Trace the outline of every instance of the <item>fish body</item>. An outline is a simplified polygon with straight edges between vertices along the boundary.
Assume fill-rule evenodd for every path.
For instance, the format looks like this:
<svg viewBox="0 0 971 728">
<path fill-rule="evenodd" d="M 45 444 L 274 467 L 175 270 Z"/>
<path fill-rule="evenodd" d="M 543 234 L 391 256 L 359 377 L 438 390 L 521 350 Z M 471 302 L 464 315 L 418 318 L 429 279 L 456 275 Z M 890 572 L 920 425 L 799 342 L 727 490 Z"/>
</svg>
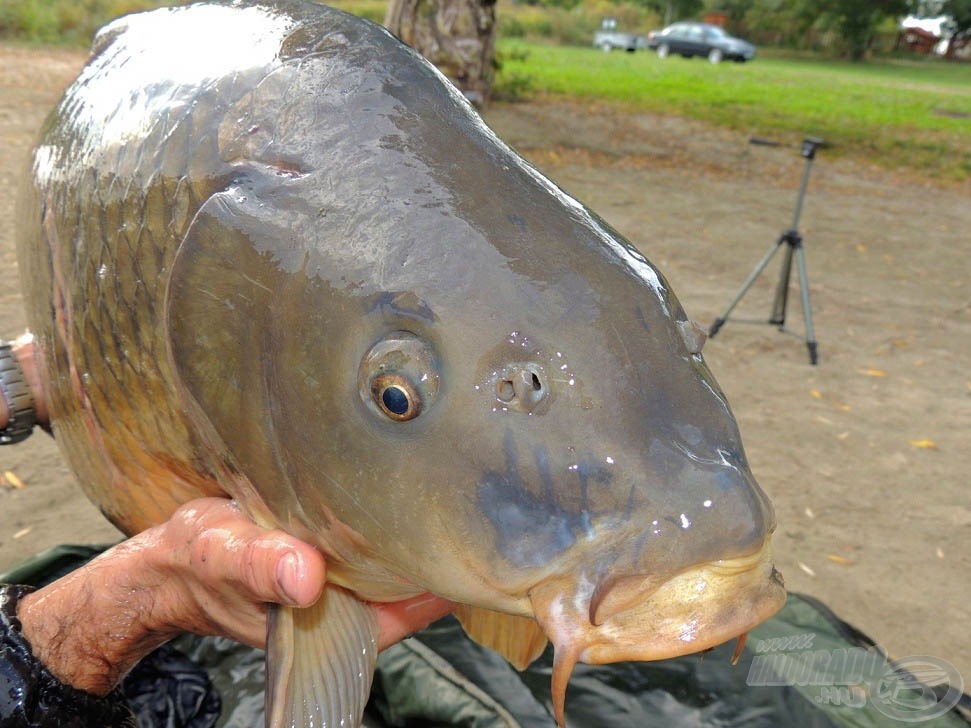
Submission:
<svg viewBox="0 0 971 728">
<path fill-rule="evenodd" d="M 121 530 L 131 534 L 166 519 L 179 504 L 202 495 L 229 494 L 264 525 L 279 527 L 320 547 L 328 557 L 328 588 L 315 610 L 281 610 L 270 633 L 271 721 L 284 726 L 359 720 L 373 663 L 373 628 L 361 601 L 396 601 L 428 591 L 458 602 L 469 633 L 523 664 L 552 639 L 557 719 L 573 663 L 655 659 L 705 649 L 748 630 L 780 608 L 785 593 L 770 560 L 771 505 L 749 472 L 734 417 L 700 353 L 701 340 L 662 275 L 621 236 L 506 147 L 434 68 L 375 24 L 311 3 L 242 1 L 158 10 L 121 19 L 98 33 L 91 60 L 46 122 L 19 213 L 19 256 L 31 326 L 38 340 L 56 438 L 86 493 Z"/>
</svg>

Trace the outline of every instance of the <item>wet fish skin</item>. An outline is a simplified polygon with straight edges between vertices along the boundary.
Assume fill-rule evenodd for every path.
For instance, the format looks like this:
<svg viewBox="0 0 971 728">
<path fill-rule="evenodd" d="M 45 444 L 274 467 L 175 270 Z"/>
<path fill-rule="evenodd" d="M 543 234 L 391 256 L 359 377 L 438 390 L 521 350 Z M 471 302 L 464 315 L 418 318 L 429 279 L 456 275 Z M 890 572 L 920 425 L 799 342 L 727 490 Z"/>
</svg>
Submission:
<svg viewBox="0 0 971 728">
<path fill-rule="evenodd" d="M 500 142 L 437 72 L 376 26 L 319 5 L 284 2 L 207 3 L 123 19 L 100 33 L 92 59 L 44 127 L 21 210 L 20 255 L 30 322 L 41 344 L 56 436 L 88 496 L 129 534 L 165 519 L 178 504 L 198 495 L 229 493 L 256 518 L 318 544 L 328 555 L 329 596 L 348 602 L 346 619 L 309 617 L 312 633 L 367 642 L 368 624 L 351 599 L 398 600 L 428 590 L 472 606 L 536 619 L 557 647 L 558 719 L 572 662 L 650 659 L 706 648 L 750 628 L 780 607 L 783 596 L 767 548 L 775 517 L 748 469 L 734 418 L 703 360 L 685 313 L 660 273 L 609 226 L 552 184 Z M 282 678 L 274 702 L 293 703 L 293 683 L 335 684 L 337 674 L 358 674 L 338 657 L 324 660 L 331 674 Z M 326 699 L 354 721 L 360 699 L 337 692 Z M 285 656 L 292 636 L 286 614 L 271 642 Z"/>
</svg>

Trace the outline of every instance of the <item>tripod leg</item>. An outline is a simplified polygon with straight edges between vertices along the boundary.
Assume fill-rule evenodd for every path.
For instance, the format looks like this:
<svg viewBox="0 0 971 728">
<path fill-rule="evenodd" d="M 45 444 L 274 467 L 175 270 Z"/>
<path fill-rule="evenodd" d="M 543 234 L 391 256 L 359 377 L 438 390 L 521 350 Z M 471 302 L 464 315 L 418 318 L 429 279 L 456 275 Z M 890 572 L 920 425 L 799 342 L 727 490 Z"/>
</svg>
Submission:
<svg viewBox="0 0 971 728">
<path fill-rule="evenodd" d="M 757 278 L 768 264 L 782 242 L 782 238 L 769 249 L 755 267 L 743 284 L 736 296 L 730 303 L 724 312 L 721 317 L 716 318 L 709 330 L 709 337 L 713 338 L 727 320 L 730 314 Z"/>
<path fill-rule="evenodd" d="M 817 343 L 815 337 L 810 304 L 808 277 L 806 270 L 805 259 L 803 248 L 800 246 L 796 248 L 797 264 L 800 282 L 801 296 L 806 328 L 806 340 L 811 364 L 816 365 L 818 361 Z"/>
<path fill-rule="evenodd" d="M 788 293 L 790 286 L 793 249 L 798 243 L 798 239 L 793 239 L 791 231 L 783 234 L 778 244 L 787 243 L 781 268 L 780 275 L 769 323 L 782 328 L 785 323 Z"/>
</svg>

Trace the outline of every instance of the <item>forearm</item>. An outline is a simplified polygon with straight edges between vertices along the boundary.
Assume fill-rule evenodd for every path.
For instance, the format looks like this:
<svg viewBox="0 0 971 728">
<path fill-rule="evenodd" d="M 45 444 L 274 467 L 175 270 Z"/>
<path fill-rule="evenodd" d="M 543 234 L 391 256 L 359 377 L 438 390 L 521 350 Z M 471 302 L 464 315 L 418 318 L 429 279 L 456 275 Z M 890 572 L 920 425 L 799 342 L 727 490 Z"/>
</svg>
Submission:
<svg viewBox="0 0 971 728">
<path fill-rule="evenodd" d="M 38 661 L 29 642 L 25 639 L 17 615 L 19 602 L 31 587 L 8 586 L 0 586 L 0 680 L 4 687 L 4 699 L 0 700 L 0 726 L 7 728 L 37 728 L 41 726 L 102 726 L 106 728 L 136 728 L 134 717 L 126 701 L 117 692 L 101 697 L 82 691 L 62 682 Z"/>
<path fill-rule="evenodd" d="M 34 655 L 63 683 L 96 695 L 106 695 L 141 658 L 179 632 L 176 627 L 162 624 L 157 616 L 157 605 L 166 600 L 167 588 L 160 583 L 154 568 L 139 551 L 140 543 L 127 542 L 107 552 L 83 569 L 68 575 L 41 590 L 24 596 L 20 602 L 17 615 L 22 625 L 23 636 L 31 645 Z"/>
</svg>

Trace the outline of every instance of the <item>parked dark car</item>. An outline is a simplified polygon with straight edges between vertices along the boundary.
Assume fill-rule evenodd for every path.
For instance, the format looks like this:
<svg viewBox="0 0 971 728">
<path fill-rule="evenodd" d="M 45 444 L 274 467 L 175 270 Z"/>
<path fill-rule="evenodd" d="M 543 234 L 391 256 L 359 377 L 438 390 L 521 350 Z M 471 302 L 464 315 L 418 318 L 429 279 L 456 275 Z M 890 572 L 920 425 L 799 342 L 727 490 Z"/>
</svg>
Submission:
<svg viewBox="0 0 971 728">
<path fill-rule="evenodd" d="M 671 54 L 679 54 L 687 58 L 694 56 L 705 56 L 712 63 L 720 63 L 724 58 L 740 62 L 751 60 L 755 57 L 755 47 L 747 41 L 730 36 L 719 26 L 695 22 L 677 22 L 659 31 L 652 31 L 648 36 L 648 47 L 655 49 L 660 58 L 665 58 Z"/>
</svg>

